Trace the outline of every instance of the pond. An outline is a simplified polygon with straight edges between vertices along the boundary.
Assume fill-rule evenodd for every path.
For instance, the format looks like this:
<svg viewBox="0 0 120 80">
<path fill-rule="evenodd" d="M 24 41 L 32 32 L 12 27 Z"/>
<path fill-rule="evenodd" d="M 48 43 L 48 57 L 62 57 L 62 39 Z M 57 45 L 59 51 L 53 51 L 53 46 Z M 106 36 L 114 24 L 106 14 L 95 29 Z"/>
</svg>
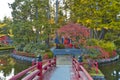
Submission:
<svg viewBox="0 0 120 80">
<path fill-rule="evenodd" d="M 2 55 L 0 51 L 0 80 L 8 80 L 14 75 L 29 67 L 30 65 L 31 67 L 31 63 L 20 61 L 14 59 L 9 56 L 10 52 L 4 52 L 4 55 L 3 53 Z"/>
<path fill-rule="evenodd" d="M 101 71 L 102 71 L 105 76 L 106 80 L 120 80 L 120 58 L 119 60 L 111 63 L 103 64 L 99 67 Z"/>
</svg>

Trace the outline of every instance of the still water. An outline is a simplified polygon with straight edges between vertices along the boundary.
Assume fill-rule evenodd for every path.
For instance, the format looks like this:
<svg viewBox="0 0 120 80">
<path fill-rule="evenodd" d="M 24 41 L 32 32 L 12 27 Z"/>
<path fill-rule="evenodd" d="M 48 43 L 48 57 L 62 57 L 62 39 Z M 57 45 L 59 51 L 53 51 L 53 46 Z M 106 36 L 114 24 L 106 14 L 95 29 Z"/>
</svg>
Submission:
<svg viewBox="0 0 120 80">
<path fill-rule="evenodd" d="M 31 63 L 29 63 L 21 61 L 16 60 L 10 57 L 8 52 L 7 52 L 3 54 L 0 53 L 0 80 L 8 80 L 14 75 L 29 67 L 30 65 L 31 67 Z"/>
<path fill-rule="evenodd" d="M 20 61 L 14 59 L 9 56 L 10 52 L 6 52 L 3 54 L 2 55 L 0 51 L 0 80 L 8 80 L 14 75 L 29 67 L 30 65 L 31 67 L 31 63 Z M 102 71 L 105 76 L 106 80 L 120 80 L 120 58 L 118 61 L 106 64 L 99 65 L 101 66 L 99 67 L 101 71 Z"/>
<path fill-rule="evenodd" d="M 100 66 L 100 70 L 102 71 L 105 76 L 106 80 L 120 80 L 120 58 L 119 60 L 111 63 L 104 64 Z"/>
</svg>

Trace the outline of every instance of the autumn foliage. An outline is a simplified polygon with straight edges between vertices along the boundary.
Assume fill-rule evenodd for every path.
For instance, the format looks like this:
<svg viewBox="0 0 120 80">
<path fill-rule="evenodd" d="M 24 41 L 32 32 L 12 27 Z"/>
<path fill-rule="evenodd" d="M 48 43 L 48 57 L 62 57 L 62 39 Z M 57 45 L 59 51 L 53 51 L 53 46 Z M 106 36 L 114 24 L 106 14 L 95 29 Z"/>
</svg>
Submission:
<svg viewBox="0 0 120 80">
<path fill-rule="evenodd" d="M 90 35 L 90 29 L 86 28 L 86 27 L 76 23 L 77 24 L 71 23 L 68 24 L 63 26 L 58 30 L 58 32 L 60 36 L 64 36 L 65 38 L 69 38 L 73 41 L 81 42 L 81 41 L 85 42 L 83 41 L 88 38 Z"/>
</svg>

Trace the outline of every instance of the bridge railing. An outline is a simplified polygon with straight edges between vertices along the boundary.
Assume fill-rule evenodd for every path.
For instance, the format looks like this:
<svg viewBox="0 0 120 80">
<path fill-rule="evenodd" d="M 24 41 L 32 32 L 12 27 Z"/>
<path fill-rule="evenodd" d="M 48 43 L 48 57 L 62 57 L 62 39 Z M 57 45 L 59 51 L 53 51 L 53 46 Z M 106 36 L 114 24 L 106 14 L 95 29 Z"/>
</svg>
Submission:
<svg viewBox="0 0 120 80">
<path fill-rule="evenodd" d="M 37 62 L 32 62 L 32 66 L 30 68 L 26 69 L 19 73 L 15 75 L 11 78 L 9 79 L 12 80 L 17 80 L 22 77 L 25 76 L 25 77 L 20 80 L 28 80 L 37 79 L 42 80 L 45 73 L 50 70 L 54 67 L 56 66 L 56 57 L 55 57 L 52 59 L 47 60 L 43 61 L 42 61 L 41 57 L 39 57 Z M 31 72 L 28 74 L 26 73 Z"/>
<path fill-rule="evenodd" d="M 90 67 L 95 68 L 95 71 L 97 75 L 99 70 L 98 67 L 98 62 L 93 60 L 92 61 L 86 62 L 81 62 L 78 64 L 85 66 L 83 65 L 87 65 L 85 64 L 92 66 Z"/>
<path fill-rule="evenodd" d="M 93 79 L 85 69 L 82 65 L 80 65 L 78 61 L 74 58 L 72 60 L 72 66 L 77 80 L 81 79 L 84 80 L 84 77 L 88 78 L 86 79 L 89 80 L 93 80 Z M 80 73 L 83 72 L 83 74 L 86 76 L 84 76 Z"/>
</svg>

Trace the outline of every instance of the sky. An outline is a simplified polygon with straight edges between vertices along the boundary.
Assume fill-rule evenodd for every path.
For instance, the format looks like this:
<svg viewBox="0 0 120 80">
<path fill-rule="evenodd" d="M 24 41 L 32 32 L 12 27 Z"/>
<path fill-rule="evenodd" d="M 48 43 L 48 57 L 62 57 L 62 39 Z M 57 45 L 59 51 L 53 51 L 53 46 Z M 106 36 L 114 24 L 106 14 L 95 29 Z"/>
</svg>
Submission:
<svg viewBox="0 0 120 80">
<path fill-rule="evenodd" d="M 0 20 L 4 20 L 3 19 L 5 16 L 8 17 L 12 18 L 11 13 L 12 10 L 9 8 L 8 3 L 13 3 L 15 1 L 13 0 L 0 0 Z"/>
<path fill-rule="evenodd" d="M 4 20 L 3 19 L 5 16 L 11 18 L 12 18 L 11 13 L 12 9 L 9 8 L 8 3 L 12 3 L 16 0 L 0 0 L 0 20 Z M 53 3 L 57 1 L 55 0 L 51 0 Z M 64 0 L 57 0 L 62 2 Z"/>
</svg>

